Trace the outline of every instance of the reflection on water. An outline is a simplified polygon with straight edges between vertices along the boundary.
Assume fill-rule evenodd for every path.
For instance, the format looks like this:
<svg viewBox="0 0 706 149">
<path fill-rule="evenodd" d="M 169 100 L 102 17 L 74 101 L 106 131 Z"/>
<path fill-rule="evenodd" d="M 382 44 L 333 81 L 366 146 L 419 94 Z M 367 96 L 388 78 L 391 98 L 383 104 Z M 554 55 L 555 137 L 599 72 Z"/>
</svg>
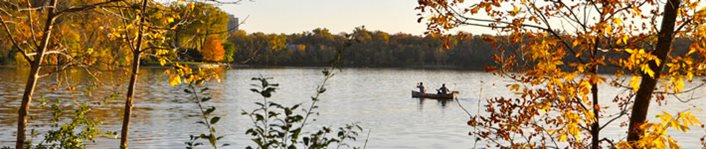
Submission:
<svg viewBox="0 0 706 149">
<path fill-rule="evenodd" d="M 447 104 L 447 103 L 452 102 L 455 100 L 445 99 L 435 99 L 419 98 L 415 98 L 418 99 L 419 103 L 418 107 L 419 111 L 422 111 L 424 107 L 425 102 L 428 102 L 433 103 L 431 102 L 438 104 L 442 108 L 446 108 Z"/>
<path fill-rule="evenodd" d="M 472 129 L 465 124 L 469 116 L 458 105 L 462 105 L 473 114 L 478 110 L 479 99 L 498 96 L 511 96 L 504 86 L 510 82 L 482 72 L 447 70 L 366 69 L 342 69 L 327 85 L 328 90 L 318 102 L 320 115 L 311 124 L 311 129 L 322 126 L 339 126 L 354 122 L 360 122 L 361 126 L 371 131 L 368 146 L 372 148 L 471 148 L 475 139 L 467 133 Z M 254 109 L 259 96 L 250 91 L 251 78 L 262 75 L 273 77 L 272 81 L 281 84 L 280 89 L 273 95 L 272 100 L 287 105 L 301 103 L 308 104 L 322 78 L 319 68 L 284 68 L 282 69 L 234 69 L 223 72 L 221 83 L 211 82 L 207 84 L 213 99 L 208 103 L 217 107 L 215 114 L 223 118 L 216 126 L 218 133 L 226 136 L 221 142 L 232 144 L 232 148 L 241 148 L 252 144 L 244 131 L 252 125 L 250 118 L 240 115 L 240 111 Z M 135 104 L 130 132 L 130 146 L 137 148 L 182 148 L 189 135 L 207 131 L 201 126 L 196 124 L 198 111 L 195 104 L 191 102 L 183 92 L 184 86 L 169 86 L 162 68 L 146 68 L 141 70 L 137 88 Z M 49 109 L 39 107 L 43 100 L 62 99 L 62 106 L 67 109 L 75 108 L 73 101 L 89 103 L 94 107 L 90 116 L 101 119 L 104 123 L 103 129 L 119 131 L 122 118 L 122 112 L 128 76 L 126 72 L 118 71 L 104 72 L 97 76 L 100 82 L 93 81 L 90 76 L 80 70 L 74 70 L 66 75 L 52 76 L 41 80 L 32 106 L 30 128 L 45 132 L 48 127 L 40 124 L 48 124 Z M 0 68 L 0 138 L 0 146 L 13 146 L 16 121 L 16 113 L 23 90 L 27 70 L 12 68 Z M 423 82 L 433 88 L 445 82 L 451 90 L 462 91 L 458 100 L 441 100 L 410 98 L 410 92 L 417 82 Z M 651 115 L 663 111 L 671 112 L 689 107 L 689 104 L 704 106 L 704 100 L 699 100 L 686 104 L 673 102 L 661 107 L 656 104 L 650 108 Z M 685 133 L 675 133 L 674 137 L 687 147 L 697 144 L 704 131 L 700 129 Z M 625 128 L 617 124 L 606 127 L 605 136 L 614 136 L 616 140 L 625 137 Z M 89 147 L 96 148 L 114 148 L 118 146 L 119 139 L 102 138 Z M 601 89 L 601 95 L 613 95 L 622 91 L 615 89 Z M 694 112 L 701 120 L 706 120 L 706 115 L 702 112 Z M 694 97 L 704 97 L 703 90 Z M 604 97 L 602 102 L 610 102 L 610 98 Z"/>
</svg>

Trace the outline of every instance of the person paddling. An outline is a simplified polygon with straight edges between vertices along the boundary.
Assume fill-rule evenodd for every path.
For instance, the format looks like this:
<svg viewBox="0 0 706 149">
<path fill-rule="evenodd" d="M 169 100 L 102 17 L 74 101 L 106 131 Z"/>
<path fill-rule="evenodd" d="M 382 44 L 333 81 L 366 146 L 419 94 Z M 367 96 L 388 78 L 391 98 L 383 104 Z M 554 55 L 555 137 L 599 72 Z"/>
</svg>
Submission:
<svg viewBox="0 0 706 149">
<path fill-rule="evenodd" d="M 418 89 L 419 87 L 419 92 L 421 93 L 425 93 L 425 89 L 422 82 L 419 82 L 417 86 Z"/>
<path fill-rule="evenodd" d="M 448 94 L 449 90 L 445 85 L 446 84 L 442 84 L 442 87 L 438 89 L 437 88 L 437 93 L 440 94 Z"/>
</svg>

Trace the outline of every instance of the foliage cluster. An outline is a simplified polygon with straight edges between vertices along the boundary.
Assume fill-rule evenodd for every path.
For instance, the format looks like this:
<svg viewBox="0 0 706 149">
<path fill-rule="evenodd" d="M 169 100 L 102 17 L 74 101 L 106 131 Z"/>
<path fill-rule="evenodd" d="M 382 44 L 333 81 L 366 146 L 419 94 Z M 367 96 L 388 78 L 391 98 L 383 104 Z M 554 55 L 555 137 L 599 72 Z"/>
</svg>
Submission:
<svg viewBox="0 0 706 149">
<path fill-rule="evenodd" d="M 419 22 L 426 21 L 428 34 L 439 35 L 447 43 L 455 38 L 444 34 L 449 31 L 464 26 L 486 27 L 502 33 L 504 37 L 487 41 L 494 46 L 495 54 L 491 58 L 497 63 L 486 70 L 504 78 L 514 80 L 507 87 L 516 94 L 510 97 L 497 97 L 486 100 L 485 113 L 472 116 L 468 122 L 474 129 L 470 134 L 488 142 L 488 146 L 495 146 L 513 148 L 535 147 L 578 148 L 622 147 L 641 148 L 679 147 L 665 131 L 669 128 L 683 131 L 690 127 L 699 126 L 700 122 L 687 111 L 680 111 L 675 119 L 669 113 L 658 114 L 658 122 L 647 121 L 650 103 L 667 104 L 669 95 L 673 97 L 670 101 L 689 102 L 680 98 L 681 93 L 693 91 L 693 88 L 686 88 L 686 83 L 705 84 L 700 78 L 706 74 L 703 48 L 706 8 L 699 0 L 669 0 L 665 2 L 649 1 L 546 1 L 542 2 L 522 0 L 518 1 L 486 0 L 474 2 L 456 1 L 418 0 Z M 615 125 L 620 118 L 629 116 L 629 120 L 619 126 L 626 126 L 627 138 L 613 138 L 601 135 L 601 131 L 609 125 Z M 613 95 L 598 95 L 601 84 L 622 89 L 626 92 Z M 680 49 L 675 49 L 676 38 L 691 43 Z M 614 74 L 609 76 L 597 74 L 607 69 Z M 496 45 L 517 45 L 516 50 Z"/>
<path fill-rule="evenodd" d="M 263 97 L 261 102 L 255 102 L 259 107 L 251 111 L 243 111 L 241 115 L 246 115 L 251 118 L 254 126 L 246 131 L 245 133 L 252 136 L 253 143 L 257 144 L 256 148 L 261 148 L 265 149 L 272 148 L 297 148 L 301 147 L 314 149 L 318 148 L 341 147 L 351 147 L 346 141 L 355 141 L 362 130 L 362 127 L 355 123 L 346 125 L 335 130 L 325 126 L 311 133 L 307 133 L 304 129 L 307 124 L 307 120 L 313 119 L 310 115 L 319 115 L 314 110 L 318 108 L 315 104 L 319 100 L 319 95 L 323 94 L 326 90 L 324 87 L 326 81 L 334 75 L 327 70 L 323 71 L 325 77 L 323 82 L 317 89 L 316 95 L 312 97 L 311 105 L 306 109 L 301 109 L 301 104 L 296 104 L 292 106 L 285 106 L 272 101 L 268 100 L 278 88 L 279 84 L 268 82 L 270 78 L 260 77 L 252 78 L 253 82 L 257 80 L 258 84 L 251 84 L 256 87 L 251 89 L 252 92 L 259 94 Z"/>
<path fill-rule="evenodd" d="M 203 56 L 203 61 L 214 62 L 218 62 L 223 61 L 226 53 L 221 41 L 218 37 L 213 36 L 208 38 L 206 43 L 204 47 L 201 49 L 201 53 Z"/>
<path fill-rule="evenodd" d="M 27 149 L 67 149 L 65 148 L 80 149 L 87 148 L 85 143 L 90 142 L 95 143 L 95 138 L 100 137 L 113 137 L 117 136 L 117 133 L 112 131 L 105 131 L 100 129 L 99 126 L 103 123 L 101 121 L 86 115 L 93 109 L 88 104 L 76 102 L 72 103 L 78 106 L 78 108 L 72 111 L 65 111 L 66 107 L 62 107 L 62 100 L 56 99 L 47 107 L 46 102 L 42 102 L 39 108 L 47 108 L 51 110 L 50 114 L 51 118 L 49 124 L 51 128 L 48 132 L 44 134 L 43 139 L 35 145 L 33 143 L 31 138 L 25 142 Z M 31 137 L 35 137 L 39 134 L 32 128 Z M 10 147 L 1 147 L 4 149 L 10 149 Z"/>
<path fill-rule="evenodd" d="M 185 142 L 186 148 L 192 149 L 205 144 L 197 141 L 204 140 L 213 148 L 229 146 L 231 144 L 221 144 L 219 145 L 217 141 L 223 138 L 225 136 L 217 136 L 215 125 L 220 121 L 221 117 L 214 115 L 216 107 L 205 104 L 212 99 L 209 95 L 209 88 L 203 86 L 206 82 L 212 79 L 218 80 L 218 75 L 209 70 L 199 69 L 194 70 L 187 65 L 181 65 L 177 63 L 173 67 L 169 72 L 170 78 L 169 84 L 174 86 L 181 84 L 182 77 L 187 83 L 184 92 L 190 96 L 189 98 L 197 105 L 201 120 L 195 122 L 205 127 L 208 133 L 203 133 L 196 135 L 190 135 L 189 141 Z M 171 73 L 173 69 L 174 73 Z"/>
</svg>

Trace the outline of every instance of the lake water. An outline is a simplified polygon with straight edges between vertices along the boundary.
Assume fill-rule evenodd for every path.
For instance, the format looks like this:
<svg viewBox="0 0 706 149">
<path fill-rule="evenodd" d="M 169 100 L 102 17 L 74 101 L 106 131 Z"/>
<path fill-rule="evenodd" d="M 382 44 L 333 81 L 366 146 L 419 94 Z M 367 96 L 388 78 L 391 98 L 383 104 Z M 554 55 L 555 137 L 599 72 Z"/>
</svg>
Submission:
<svg viewBox="0 0 706 149">
<path fill-rule="evenodd" d="M 372 148 L 473 148 L 475 138 L 467 134 L 472 128 L 466 125 L 469 116 L 458 106 L 462 105 L 474 115 L 478 109 L 479 99 L 500 96 L 512 96 L 504 85 L 512 82 L 484 72 L 455 70 L 366 69 L 353 68 L 339 70 L 327 85 L 328 92 L 321 96 L 319 114 L 308 128 L 317 128 L 321 126 L 340 126 L 357 121 L 365 130 L 354 145 L 361 145 L 370 131 L 367 147 Z M 210 82 L 206 84 L 211 90 L 210 95 L 214 99 L 206 103 L 217 107 L 216 114 L 223 117 L 216 127 L 219 134 L 226 136 L 221 142 L 233 145 L 226 148 L 243 148 L 250 145 L 250 136 L 244 134 L 245 130 L 252 126 L 250 118 L 240 115 L 242 110 L 250 110 L 255 108 L 253 102 L 261 100 L 260 96 L 250 91 L 251 78 L 260 76 L 273 77 L 272 82 L 279 83 L 280 87 L 271 100 L 288 105 L 299 103 L 310 104 L 310 97 L 314 95 L 316 86 L 323 80 L 320 68 L 281 68 L 277 69 L 233 69 L 222 72 L 222 82 Z M 134 112 L 130 132 L 130 148 L 183 148 L 190 135 L 207 131 L 202 126 L 195 123 L 200 118 L 193 116 L 198 114 L 197 107 L 182 91 L 186 86 L 169 86 L 162 68 L 144 68 L 141 73 L 137 88 Z M 123 72 L 105 72 L 97 77 L 102 85 L 90 90 L 90 97 L 85 90 L 91 88 L 95 82 L 89 75 L 80 70 L 74 70 L 64 75 L 55 75 L 41 79 L 31 111 L 30 129 L 35 129 L 42 133 L 49 128 L 40 124 L 47 124 L 50 118 L 49 109 L 40 107 L 43 96 L 46 101 L 62 99 L 62 106 L 71 107 L 73 101 L 90 103 L 94 108 L 90 115 L 104 121 L 103 129 L 115 131 L 119 131 L 122 118 L 122 111 L 128 75 Z M 16 127 L 16 113 L 23 91 L 27 69 L 11 68 L 0 68 L 0 146 L 13 146 Z M 424 82 L 429 91 L 445 83 L 450 88 L 461 92 L 459 100 L 444 102 L 411 98 L 410 92 L 419 81 Z M 672 98 L 665 107 L 653 103 L 650 112 L 652 116 L 660 111 L 674 112 L 687 109 L 693 105 L 704 107 L 704 100 L 697 100 L 682 104 Z M 685 147 L 700 147 L 699 140 L 706 132 L 700 128 L 696 128 L 686 133 L 670 132 Z M 609 136 L 614 139 L 625 138 L 625 127 L 620 127 L 618 122 L 604 130 L 601 136 Z M 91 148 L 117 148 L 120 139 L 101 138 L 95 143 L 89 143 Z M 603 103 L 609 102 L 613 96 L 622 90 L 603 87 L 600 94 L 605 96 Z M 706 116 L 703 111 L 693 111 L 699 119 L 706 120 Z M 693 97 L 704 97 L 704 89 L 698 89 Z M 66 89 L 67 83 L 78 87 Z M 41 141 L 41 133 L 34 141 Z M 62 82 L 62 87 L 56 88 L 58 82 Z M 118 98 L 106 98 L 114 94 Z M 618 121 L 628 120 L 624 118 Z"/>
</svg>

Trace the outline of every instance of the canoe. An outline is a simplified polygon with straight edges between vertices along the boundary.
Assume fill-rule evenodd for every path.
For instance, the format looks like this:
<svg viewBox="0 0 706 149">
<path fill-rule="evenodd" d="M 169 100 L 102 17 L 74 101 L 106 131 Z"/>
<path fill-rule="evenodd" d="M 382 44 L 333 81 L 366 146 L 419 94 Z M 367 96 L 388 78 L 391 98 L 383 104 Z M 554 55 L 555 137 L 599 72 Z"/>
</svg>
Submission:
<svg viewBox="0 0 706 149">
<path fill-rule="evenodd" d="M 412 97 L 415 98 L 422 98 L 439 99 L 453 99 L 455 95 L 455 94 L 459 93 L 457 91 L 453 91 L 449 94 L 439 94 L 427 93 L 423 93 L 416 91 L 412 91 Z"/>
</svg>

